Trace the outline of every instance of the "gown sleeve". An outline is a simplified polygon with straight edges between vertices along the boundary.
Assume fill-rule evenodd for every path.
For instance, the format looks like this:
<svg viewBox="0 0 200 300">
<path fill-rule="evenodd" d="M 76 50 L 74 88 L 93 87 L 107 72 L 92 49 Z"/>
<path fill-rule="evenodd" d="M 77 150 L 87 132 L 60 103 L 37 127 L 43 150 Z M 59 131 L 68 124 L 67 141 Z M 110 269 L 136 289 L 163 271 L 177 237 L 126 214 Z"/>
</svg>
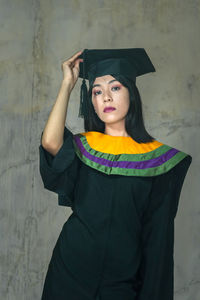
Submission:
<svg viewBox="0 0 200 300">
<path fill-rule="evenodd" d="M 137 300 L 173 300 L 174 286 L 174 220 L 176 216 L 180 195 L 184 180 L 187 172 L 193 158 L 189 155 L 180 162 L 168 172 L 164 174 L 156 176 L 153 179 L 150 199 L 142 217 L 142 257 L 139 269 L 139 282 L 141 284 Z"/>
<path fill-rule="evenodd" d="M 64 130 L 64 139 L 63 144 L 55 156 L 48 152 L 42 145 L 40 139 L 39 154 L 39 169 L 41 177 L 43 182 L 44 188 L 49 190 L 58 194 L 58 205 L 68 206 L 73 208 L 73 200 L 74 190 L 76 185 L 80 163 L 79 159 L 75 153 L 73 143 L 73 134 L 69 129 L 65 127 Z M 41 138 L 42 139 L 43 132 L 42 131 Z"/>
</svg>

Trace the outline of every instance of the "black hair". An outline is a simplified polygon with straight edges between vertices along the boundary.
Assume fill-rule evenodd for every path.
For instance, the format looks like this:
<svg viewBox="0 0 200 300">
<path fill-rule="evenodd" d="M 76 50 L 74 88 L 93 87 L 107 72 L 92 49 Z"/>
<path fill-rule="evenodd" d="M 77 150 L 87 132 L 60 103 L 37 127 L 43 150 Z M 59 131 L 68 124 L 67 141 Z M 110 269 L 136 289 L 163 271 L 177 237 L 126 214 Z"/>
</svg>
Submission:
<svg viewBox="0 0 200 300">
<path fill-rule="evenodd" d="M 151 142 L 156 139 L 150 135 L 145 128 L 143 117 L 142 108 L 142 103 L 139 91 L 134 81 L 133 81 L 122 75 L 118 74 L 112 76 L 123 85 L 128 88 L 129 92 L 129 96 L 130 102 L 129 109 L 125 118 L 125 128 L 129 136 L 131 136 L 136 142 L 141 143 L 146 143 Z M 90 84 L 88 95 L 88 118 L 84 118 L 84 127 L 85 131 L 95 131 L 99 132 L 104 133 L 105 129 L 105 124 L 98 116 L 95 112 L 94 107 L 92 103 L 92 88 L 95 78 Z"/>
</svg>

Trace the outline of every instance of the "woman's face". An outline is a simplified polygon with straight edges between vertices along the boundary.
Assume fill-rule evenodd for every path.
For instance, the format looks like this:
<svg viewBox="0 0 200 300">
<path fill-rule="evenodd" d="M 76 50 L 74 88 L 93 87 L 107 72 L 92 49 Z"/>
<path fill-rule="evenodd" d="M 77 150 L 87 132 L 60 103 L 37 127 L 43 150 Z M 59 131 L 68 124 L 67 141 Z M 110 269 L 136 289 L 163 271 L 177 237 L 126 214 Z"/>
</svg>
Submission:
<svg viewBox="0 0 200 300">
<path fill-rule="evenodd" d="M 128 89 L 124 86 L 111 75 L 104 75 L 106 76 L 97 77 L 93 83 L 92 94 L 92 102 L 95 110 L 98 116 L 103 122 L 108 123 L 115 123 L 124 119 L 128 111 L 130 102 L 129 97 L 129 93 Z M 107 107 L 114 107 L 116 110 L 103 111 Z"/>
</svg>

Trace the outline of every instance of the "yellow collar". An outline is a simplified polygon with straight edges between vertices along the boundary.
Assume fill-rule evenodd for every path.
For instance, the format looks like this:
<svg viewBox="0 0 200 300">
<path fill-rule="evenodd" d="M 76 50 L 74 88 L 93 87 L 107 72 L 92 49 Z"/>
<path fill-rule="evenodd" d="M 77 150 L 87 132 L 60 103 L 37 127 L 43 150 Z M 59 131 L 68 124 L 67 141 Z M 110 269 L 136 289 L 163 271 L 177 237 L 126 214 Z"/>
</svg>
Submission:
<svg viewBox="0 0 200 300">
<path fill-rule="evenodd" d="M 90 147 L 95 150 L 98 151 L 106 153 L 119 154 L 123 153 L 126 154 L 137 154 L 146 153 L 154 150 L 164 144 L 155 140 L 153 142 L 143 143 L 139 143 L 134 140 L 130 137 L 122 136 L 113 136 L 105 134 L 100 132 L 94 131 L 90 131 L 88 132 L 79 133 L 84 136 L 85 136 Z"/>
<path fill-rule="evenodd" d="M 106 174 L 133 176 L 155 176 L 167 172 L 183 159 L 187 154 L 177 149 L 154 140 L 153 142 L 145 143 L 138 143 L 130 137 L 117 136 L 113 136 L 94 131 L 80 133 L 76 134 L 75 133 L 73 141 L 75 151 L 80 160 L 88 166 Z"/>
</svg>

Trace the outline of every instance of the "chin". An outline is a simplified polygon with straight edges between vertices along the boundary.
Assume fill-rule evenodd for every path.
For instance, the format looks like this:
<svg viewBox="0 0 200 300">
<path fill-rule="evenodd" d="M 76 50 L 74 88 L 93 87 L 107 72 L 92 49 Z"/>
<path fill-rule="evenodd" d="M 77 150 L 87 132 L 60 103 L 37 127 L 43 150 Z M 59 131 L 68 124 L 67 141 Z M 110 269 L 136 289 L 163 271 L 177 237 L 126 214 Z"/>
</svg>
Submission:
<svg viewBox="0 0 200 300">
<path fill-rule="evenodd" d="M 111 123 L 115 123 L 122 120 L 123 119 L 125 119 L 125 116 L 118 117 L 114 116 L 111 116 L 107 117 L 99 118 L 105 123 L 109 123 L 107 124 Z"/>
</svg>

